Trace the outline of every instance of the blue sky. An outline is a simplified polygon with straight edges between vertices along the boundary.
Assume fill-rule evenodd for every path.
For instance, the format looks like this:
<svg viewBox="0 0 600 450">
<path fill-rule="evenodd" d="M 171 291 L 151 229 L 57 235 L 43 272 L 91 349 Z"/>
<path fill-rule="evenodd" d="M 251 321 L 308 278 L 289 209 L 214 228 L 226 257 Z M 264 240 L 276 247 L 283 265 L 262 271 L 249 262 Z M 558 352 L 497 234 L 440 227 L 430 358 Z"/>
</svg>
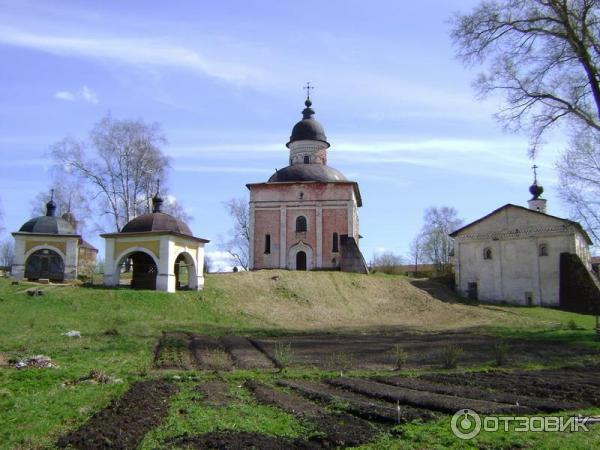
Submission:
<svg viewBox="0 0 600 450">
<path fill-rule="evenodd" d="M 403 255 L 422 224 L 423 209 L 433 205 L 455 206 L 464 220 L 471 221 L 506 203 L 526 204 L 531 175 L 526 136 L 503 133 L 492 117 L 501 100 L 477 101 L 470 84 L 480 70 L 466 67 L 456 60 L 448 34 L 451 13 L 470 10 L 477 1 L 285 1 L 102 1 L 0 1 L 0 196 L 6 231 L 16 231 L 30 216 L 32 199 L 50 183 L 48 148 L 66 135 L 83 138 L 100 118 L 109 112 L 116 118 L 136 118 L 160 123 L 170 143 L 164 150 L 174 161 L 169 183 L 172 192 L 194 218 L 190 225 L 195 234 L 216 241 L 231 225 L 221 202 L 247 194 L 245 183 L 265 181 L 275 169 L 287 165 L 287 142 L 293 124 L 300 119 L 304 98 L 302 87 L 308 80 L 316 87 L 312 96 L 317 119 L 323 124 L 330 143 L 329 163 L 360 184 L 364 205 L 360 212 L 362 248 L 368 260 L 374 252 L 389 250 Z M 567 216 L 569 211 L 556 197 L 554 162 L 564 143 L 557 133 L 537 159 L 551 214 Z M 91 237 L 92 242 L 102 247 L 100 238 Z"/>
</svg>

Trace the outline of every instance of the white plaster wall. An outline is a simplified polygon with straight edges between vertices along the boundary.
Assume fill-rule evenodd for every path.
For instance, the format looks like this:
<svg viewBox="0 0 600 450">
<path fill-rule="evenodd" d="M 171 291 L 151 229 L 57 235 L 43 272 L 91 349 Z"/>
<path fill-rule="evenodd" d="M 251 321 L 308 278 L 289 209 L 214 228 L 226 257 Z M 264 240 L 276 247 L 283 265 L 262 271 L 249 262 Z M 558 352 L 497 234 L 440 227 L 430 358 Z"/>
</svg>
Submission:
<svg viewBox="0 0 600 450">
<path fill-rule="evenodd" d="M 469 281 L 478 283 L 478 298 L 483 301 L 498 302 L 505 301 L 517 304 L 526 304 L 526 293 L 532 293 L 534 305 L 559 305 L 560 254 L 564 252 L 573 253 L 575 246 L 580 245 L 582 254 L 589 250 L 583 236 L 577 241 L 578 232 L 572 227 L 552 218 L 515 209 L 509 209 L 467 229 L 458 236 L 455 243 L 457 268 L 456 272 L 458 287 L 463 295 L 467 294 Z M 539 256 L 539 248 L 541 244 L 546 244 L 549 256 Z M 492 260 L 483 259 L 484 248 L 492 248 Z M 509 234 L 516 230 L 521 232 Z"/>
</svg>

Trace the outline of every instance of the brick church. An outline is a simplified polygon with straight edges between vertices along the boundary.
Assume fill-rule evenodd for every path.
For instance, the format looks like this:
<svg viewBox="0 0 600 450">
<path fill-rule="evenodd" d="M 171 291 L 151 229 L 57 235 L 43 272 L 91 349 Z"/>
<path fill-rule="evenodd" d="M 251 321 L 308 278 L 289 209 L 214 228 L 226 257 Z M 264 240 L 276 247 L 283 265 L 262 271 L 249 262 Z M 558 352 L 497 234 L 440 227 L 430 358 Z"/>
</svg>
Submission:
<svg viewBox="0 0 600 450">
<path fill-rule="evenodd" d="M 328 150 L 330 146 L 322 125 L 315 119 L 310 96 L 306 97 L 302 120 L 295 124 L 287 146 L 289 150 L 289 165 L 276 171 L 267 182 L 247 184 L 250 194 L 250 269 L 333 270 L 367 273 L 367 267 L 358 246 L 359 238 L 358 208 L 362 206 L 361 194 L 357 182 L 346 179 L 342 173 L 328 165 Z"/>
</svg>

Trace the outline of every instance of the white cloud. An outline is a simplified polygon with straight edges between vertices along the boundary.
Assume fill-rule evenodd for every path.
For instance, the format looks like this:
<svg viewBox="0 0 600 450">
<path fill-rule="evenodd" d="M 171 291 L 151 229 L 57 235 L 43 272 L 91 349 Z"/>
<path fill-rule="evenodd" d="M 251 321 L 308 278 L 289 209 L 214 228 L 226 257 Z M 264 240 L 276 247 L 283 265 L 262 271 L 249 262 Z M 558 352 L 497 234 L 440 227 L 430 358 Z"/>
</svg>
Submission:
<svg viewBox="0 0 600 450">
<path fill-rule="evenodd" d="M 231 272 L 236 264 L 232 256 L 228 252 L 222 251 L 208 251 L 204 254 L 210 259 L 210 268 L 211 272 Z"/>
<path fill-rule="evenodd" d="M 81 98 L 88 103 L 97 104 L 98 102 L 97 94 L 88 87 L 84 85 L 81 90 L 80 92 Z"/>
<path fill-rule="evenodd" d="M 57 91 L 54 96 L 57 99 L 65 101 L 75 101 L 76 97 L 72 92 L 66 91 Z"/>
<path fill-rule="evenodd" d="M 195 165 L 176 165 L 174 169 L 180 172 L 214 173 L 251 173 L 266 174 L 274 172 L 268 169 L 262 168 L 240 167 L 230 166 L 217 166 Z"/>
<path fill-rule="evenodd" d="M 105 60 L 111 60 L 131 65 L 172 67 L 186 69 L 225 81 L 244 84 L 250 79 L 259 79 L 266 76 L 264 70 L 243 65 L 237 62 L 218 61 L 204 57 L 194 50 L 179 46 L 167 44 L 156 39 L 106 38 L 101 36 L 85 37 L 55 36 L 55 35 L 24 32 L 11 28 L 5 27 L 0 29 L 0 43 L 35 49 L 53 54 L 84 57 Z"/>
<path fill-rule="evenodd" d="M 75 101 L 81 101 L 93 104 L 98 104 L 98 99 L 97 95 L 92 89 L 85 85 L 83 85 L 79 90 L 75 91 L 69 91 L 65 90 L 57 91 L 54 95 L 55 98 L 64 101 L 74 102 Z"/>
</svg>

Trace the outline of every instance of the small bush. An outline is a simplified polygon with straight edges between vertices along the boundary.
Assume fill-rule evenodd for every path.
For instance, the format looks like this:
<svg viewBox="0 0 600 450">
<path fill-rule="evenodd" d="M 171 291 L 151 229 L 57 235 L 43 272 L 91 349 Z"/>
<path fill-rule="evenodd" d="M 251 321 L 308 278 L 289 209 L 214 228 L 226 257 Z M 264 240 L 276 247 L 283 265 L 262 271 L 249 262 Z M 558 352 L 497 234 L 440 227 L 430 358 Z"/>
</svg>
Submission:
<svg viewBox="0 0 600 450">
<path fill-rule="evenodd" d="M 457 367 L 459 359 L 464 352 L 463 348 L 457 345 L 452 344 L 445 347 L 442 352 L 442 364 L 444 368 L 449 369 L 453 369 Z"/>
<path fill-rule="evenodd" d="M 495 362 L 497 366 L 502 366 L 506 364 L 510 350 L 510 345 L 503 341 L 499 341 L 494 344 L 493 349 L 494 350 Z"/>
<path fill-rule="evenodd" d="M 217 371 L 223 371 L 229 369 L 230 365 L 230 359 L 229 354 L 225 351 L 216 349 L 214 350 L 207 351 L 203 358 L 205 363 L 212 370 Z"/>
<path fill-rule="evenodd" d="M 403 368 L 408 358 L 408 353 L 400 344 L 396 344 L 391 350 L 393 357 L 395 368 L 397 371 Z"/>
<path fill-rule="evenodd" d="M 277 362 L 281 368 L 287 367 L 291 362 L 293 358 L 293 351 L 290 343 L 287 344 L 279 342 L 275 346 L 274 353 L 274 357 Z"/>
<path fill-rule="evenodd" d="M 354 365 L 354 361 L 352 355 L 347 353 L 341 352 L 337 352 L 330 355 L 327 361 L 327 368 L 330 370 L 335 370 L 346 371 L 351 369 Z"/>
<path fill-rule="evenodd" d="M 570 319 L 567 323 L 566 328 L 569 330 L 575 331 L 576 330 L 580 330 L 583 328 L 579 326 L 574 319 Z"/>
</svg>

